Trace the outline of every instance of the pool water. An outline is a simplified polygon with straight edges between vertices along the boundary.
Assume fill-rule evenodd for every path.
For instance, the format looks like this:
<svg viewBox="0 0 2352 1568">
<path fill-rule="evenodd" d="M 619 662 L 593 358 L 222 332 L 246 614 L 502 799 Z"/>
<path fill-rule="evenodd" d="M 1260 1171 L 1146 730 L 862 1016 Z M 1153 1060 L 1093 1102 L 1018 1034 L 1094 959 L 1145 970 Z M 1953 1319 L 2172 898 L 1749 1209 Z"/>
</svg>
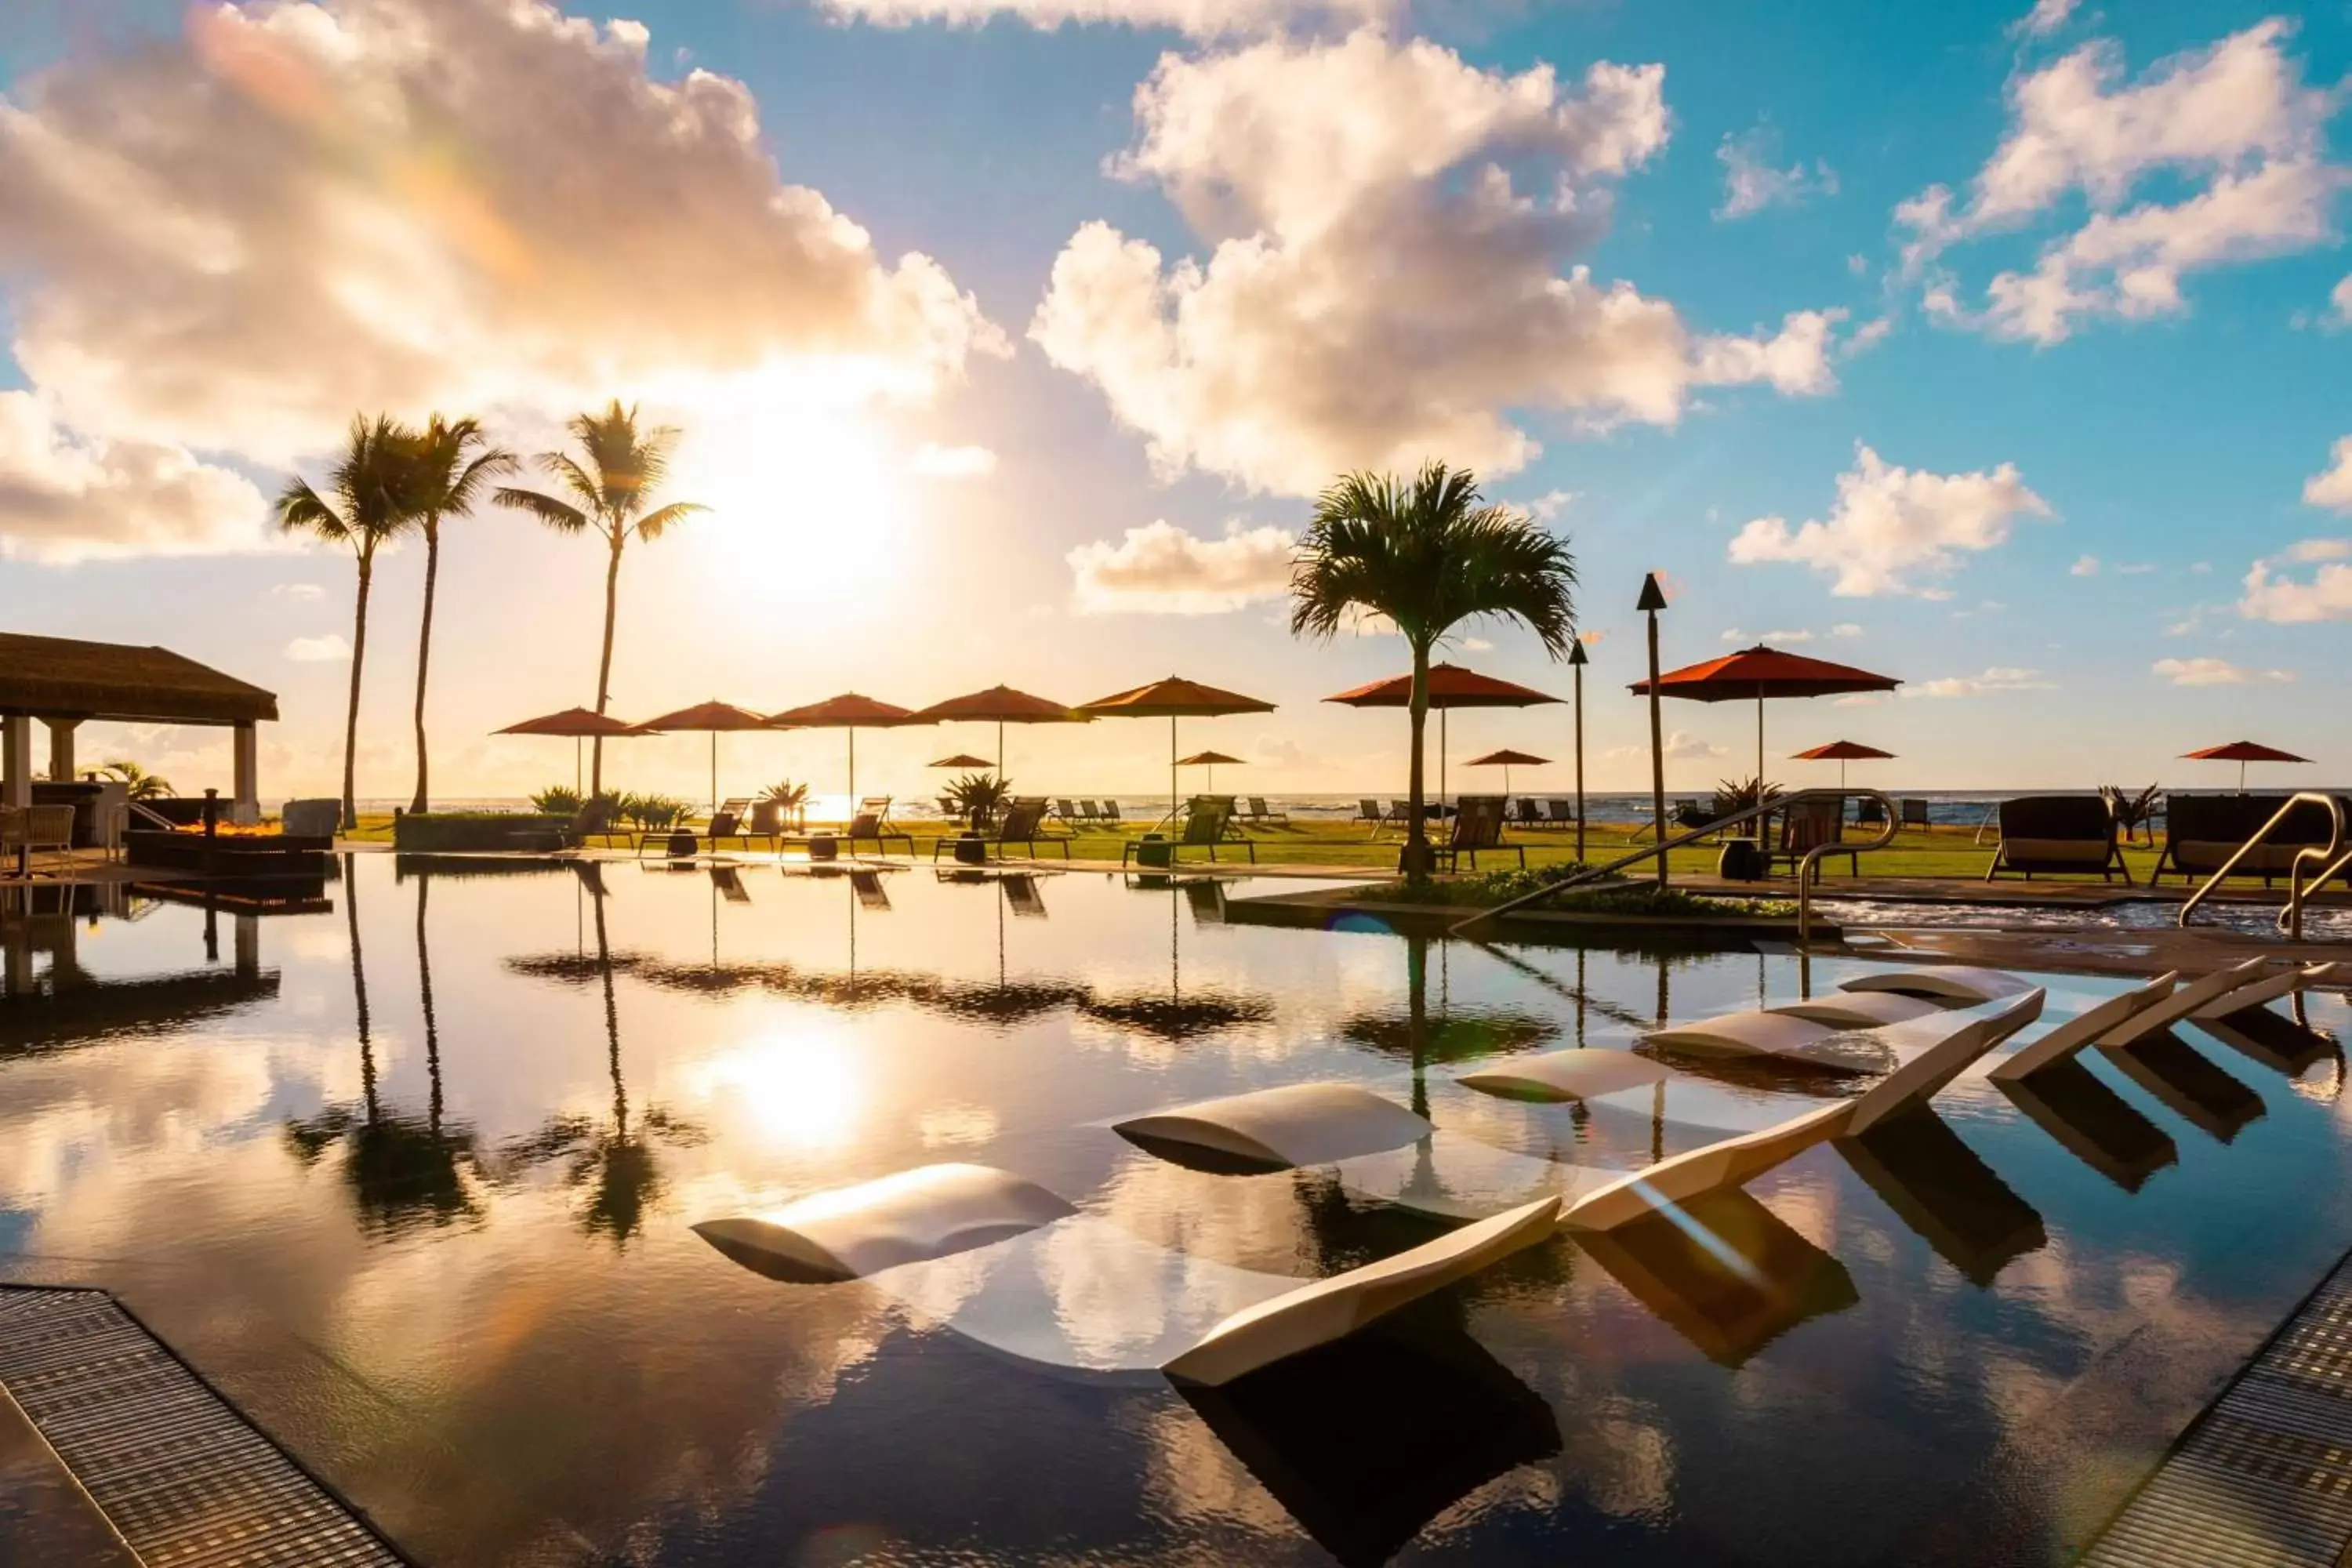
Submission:
<svg viewBox="0 0 2352 1568">
<path fill-rule="evenodd" d="M 2166 900 L 2122 899 L 2104 906 L 1951 903 L 1826 897 L 1814 903 L 1822 919 L 1848 928 L 1982 929 L 2009 931 L 2170 930 L 2179 926 L 2179 903 Z M 2280 936 L 2278 921 L 2285 895 L 2283 888 L 2273 901 L 2208 901 L 2192 917 L 2193 924 L 2270 939 Z M 2352 908 L 2337 904 L 2312 904 L 2304 909 L 2304 931 L 2306 941 L 2352 942 Z"/>
<path fill-rule="evenodd" d="M 1736 1194 L 1612 1241 L 1554 1240 L 1410 1309 L 1377 1331 L 1214 1392 L 1053 1373 L 914 1318 L 868 1285 L 787 1285 L 729 1262 L 690 1227 L 932 1161 L 1001 1164 L 1180 1256 L 1316 1277 L 1416 1246 L 1443 1226 L 1348 1195 L 1327 1174 L 1215 1175 L 1153 1159 L 1106 1123 L 1195 1097 L 1328 1078 L 1363 1083 L 1488 1143 L 1640 1159 L 1675 1145 L 1669 1128 L 1472 1095 L 1449 1074 L 1496 1052 L 1631 1044 L 1639 1027 L 1799 994 L 1798 961 L 1784 956 L 1433 942 L 1377 930 L 1289 931 L 1225 922 L 1226 901 L 1267 886 L 1083 873 L 1007 878 L 362 857 L 290 910 L 48 889 L 0 909 L 0 1280 L 104 1285 L 415 1556 L 442 1567 L 595 1563 L 2039 1563 L 2063 1560 L 2352 1242 L 2342 1062 L 2323 1037 L 2298 1060 L 2266 1065 L 2201 1036 L 2130 1076 L 2099 1058 L 2021 1105 L 1973 1072 L 1885 1136 L 1815 1148 Z M 1184 1279 L 1071 1258 L 1055 1285 L 1061 1330 L 1076 1339 L 1177 1307 Z M 2091 1005 L 2117 982 L 2053 978 L 2050 1017 Z M 2308 1022 L 2330 1037 L 2348 1021 L 2340 998 L 2309 997 Z M 1748 1077 L 1738 1093 L 1820 1096 L 1833 1087 Z M 1813 959 L 1815 991 L 1870 964 Z"/>
</svg>

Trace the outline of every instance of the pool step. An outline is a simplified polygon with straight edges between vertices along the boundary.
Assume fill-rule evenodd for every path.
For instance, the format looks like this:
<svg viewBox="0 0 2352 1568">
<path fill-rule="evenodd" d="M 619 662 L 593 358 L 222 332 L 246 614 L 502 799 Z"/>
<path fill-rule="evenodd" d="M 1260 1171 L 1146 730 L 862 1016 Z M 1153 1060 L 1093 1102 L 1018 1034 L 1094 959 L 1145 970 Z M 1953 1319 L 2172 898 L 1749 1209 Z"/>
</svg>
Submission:
<svg viewBox="0 0 2352 1568">
<path fill-rule="evenodd" d="M 145 1568 L 403 1568 L 408 1560 L 208 1386 L 109 1294 L 101 1290 L 0 1287 L 0 1387 L 4 1387 Z"/>
<path fill-rule="evenodd" d="M 2172 1452 L 2079 1559 L 2085 1568 L 2334 1568 L 2352 1548 L 2352 1258 L 2347 1258 L 2180 1439 Z"/>
</svg>

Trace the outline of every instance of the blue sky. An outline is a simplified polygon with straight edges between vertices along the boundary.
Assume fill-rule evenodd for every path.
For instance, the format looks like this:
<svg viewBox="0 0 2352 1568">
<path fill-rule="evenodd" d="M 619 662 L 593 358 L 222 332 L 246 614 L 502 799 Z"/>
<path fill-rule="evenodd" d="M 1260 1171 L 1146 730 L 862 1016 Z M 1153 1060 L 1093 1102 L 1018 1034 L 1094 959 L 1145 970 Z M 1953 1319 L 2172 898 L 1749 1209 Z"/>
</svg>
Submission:
<svg viewBox="0 0 2352 1568">
<path fill-rule="evenodd" d="M 1900 753 L 1888 782 L 1959 786 L 2223 782 L 2173 756 L 2242 733 L 2315 755 L 2312 782 L 2352 780 L 2352 742 L 2297 716 L 2343 711 L 2352 475 L 2332 450 L 2351 431 L 2352 259 L 2342 242 L 2352 5 L 2181 5 L 1824 7 L 1148 0 L 1232 28 L 1032 24 L 1083 0 L 770 0 L 624 6 L 646 32 L 635 89 L 613 74 L 615 35 L 497 30 L 473 0 L 331 0 L 322 8 L 257 4 L 192 25 L 176 7 L 34 8 L 0 31 L 0 82 L 18 116 L 0 141 L 0 249 L 18 399 L 0 423 L 0 617 L 16 628 L 169 643 L 281 691 L 269 791 L 313 791 L 334 777 L 349 626 L 349 561 L 270 544 L 253 502 L 319 457 L 352 408 L 478 407 L 526 452 L 607 382 L 688 427 L 677 489 L 719 510 L 630 562 L 614 709 L 631 716 L 712 696 L 776 709 L 852 687 L 910 703 L 1001 680 L 1076 701 L 1175 670 L 1279 701 L 1277 714 L 1198 728 L 1267 789 L 1391 789 L 1400 783 L 1394 725 L 1314 700 L 1401 667 L 1401 644 L 1374 635 L 1317 649 L 1288 638 L 1267 571 L 1324 471 L 1449 456 L 1571 536 L 1583 571 L 1595 786 L 1643 778 L 1634 594 L 1646 569 L 1670 573 L 1669 662 L 1727 652 L 1733 630 L 1902 676 L 1916 695 L 1869 706 L 1785 705 L 1770 720 L 1774 756 L 1843 734 Z M 599 564 L 591 550 L 491 512 L 453 536 L 436 644 L 436 784 L 448 794 L 514 794 L 564 760 L 485 731 L 592 696 Z M 654 145 L 693 70 L 740 82 L 757 155 L 868 235 L 803 278 L 742 163 Z M 362 795 L 405 794 L 416 552 L 386 561 L 371 638 Z M 1015 742 L 1015 778 L 1053 789 L 1151 790 L 1165 735 L 1107 724 Z M 598 110 L 585 129 L 504 118 L 398 51 L 399 22 L 428 46 L 508 60 L 520 98 Z M 1748 713 L 1672 711 L 1681 788 L 1748 770 Z M 924 756 L 983 740 L 944 731 L 873 739 L 861 769 L 912 794 Z M 1562 753 L 1564 711 L 1465 719 L 1463 742 Z M 1483 626 L 1465 662 L 1565 691 L 1525 634 Z M 834 775 L 830 740 L 735 742 L 745 773 Z M 625 780 L 696 793 L 700 741 L 641 742 Z M 1156 286 L 1077 243 L 1095 223 L 1160 253 Z M 121 737 L 195 777 L 220 764 L 202 736 Z M 1173 358 L 1156 348 L 1184 261 L 1206 275 Z M 1428 169 L 1440 112 L 1477 123 Z M 1618 284 L 1649 314 L 1595 325 Z M 502 282 L 487 231 L 534 263 Z M 134 133 L 92 105 L 150 102 Z M 268 248 L 272 286 L 226 285 Z M 1517 205 L 1476 205 L 1490 166 Z M 1591 300 L 1543 290 L 1585 267 Z"/>
</svg>

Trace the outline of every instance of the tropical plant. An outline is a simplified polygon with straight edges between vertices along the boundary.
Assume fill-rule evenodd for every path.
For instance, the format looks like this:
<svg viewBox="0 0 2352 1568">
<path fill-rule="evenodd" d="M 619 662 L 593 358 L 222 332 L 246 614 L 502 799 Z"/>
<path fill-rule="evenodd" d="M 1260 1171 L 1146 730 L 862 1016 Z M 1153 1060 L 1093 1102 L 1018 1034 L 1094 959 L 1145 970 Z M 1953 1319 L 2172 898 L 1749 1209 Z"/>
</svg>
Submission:
<svg viewBox="0 0 2352 1568">
<path fill-rule="evenodd" d="M 2153 840 L 2152 823 L 2162 785 L 2153 784 L 2135 795 L 2122 788 L 2111 785 L 2100 785 L 2099 794 L 2107 805 L 2118 828 L 2128 837 L 2144 830 L 2149 842 Z"/>
<path fill-rule="evenodd" d="M 175 793 L 169 780 L 158 774 L 148 772 L 136 761 L 125 758 L 106 762 L 100 770 L 125 785 L 128 798 L 136 801 L 148 801 L 170 797 Z"/>
<path fill-rule="evenodd" d="M 582 797 L 576 789 L 560 784 L 541 790 L 529 797 L 533 810 L 541 815 L 570 816 L 576 815 L 582 808 Z"/>
<path fill-rule="evenodd" d="M 806 782 L 796 783 L 787 778 L 767 787 L 761 794 L 758 798 L 762 804 L 772 804 L 786 811 L 795 811 L 805 805 L 810 791 L 810 785 Z"/>
<path fill-rule="evenodd" d="M 1010 781 L 984 773 L 963 775 L 954 780 L 938 801 L 943 814 L 966 820 L 975 829 L 984 826 L 1009 797 Z"/>
<path fill-rule="evenodd" d="M 541 453 L 539 462 L 571 497 L 570 500 L 528 489 L 503 487 L 495 493 L 499 504 L 528 512 L 562 534 L 593 531 L 604 537 L 608 549 L 604 613 L 595 710 L 600 716 L 607 711 L 617 609 L 617 584 L 625 545 L 634 537 L 651 543 L 685 517 L 708 509 L 690 502 L 673 502 L 647 510 L 648 500 L 666 477 L 669 457 L 679 433 L 668 426 L 637 429 L 637 409 L 614 399 L 603 414 L 583 413 L 569 422 L 568 428 L 583 452 L 581 459 L 561 452 Z M 602 737 L 592 741 L 591 793 L 601 793 Z"/>
<path fill-rule="evenodd" d="M 1517 619 L 1534 632 L 1552 659 L 1565 658 L 1574 639 L 1575 565 L 1566 542 L 1507 507 L 1485 503 L 1472 473 L 1431 461 L 1412 480 L 1364 472 L 1345 474 L 1321 494 L 1293 565 L 1291 631 L 1327 641 L 1368 616 L 1384 616 L 1407 641 L 1412 656 L 1408 837 L 1402 867 L 1412 882 L 1426 878 L 1432 863 L 1424 816 L 1424 748 L 1431 651 L 1459 625 L 1480 618 Z"/>
<path fill-rule="evenodd" d="M 409 811 L 421 814 L 428 810 L 428 750 L 425 712 L 436 584 L 441 521 L 471 512 L 490 476 L 513 472 L 518 461 L 510 451 L 488 445 L 478 420 L 468 417 L 450 421 L 436 412 L 419 437 L 409 504 L 426 542 L 414 715 L 416 778 Z"/>
<path fill-rule="evenodd" d="M 366 647 L 367 616 L 376 552 L 383 543 L 414 522 L 415 474 L 419 438 L 416 432 L 381 415 L 373 420 L 355 415 L 349 429 L 346 448 L 329 474 L 329 494 L 323 497 L 299 477 L 289 482 L 277 500 L 276 517 L 282 532 L 303 532 L 352 549 L 358 572 L 349 688 L 341 801 L 342 825 L 346 830 L 356 827 L 355 779 L 356 736 Z"/>
<path fill-rule="evenodd" d="M 1778 798 L 1782 793 L 1780 786 L 1764 782 L 1759 776 L 1742 780 L 1721 780 L 1714 791 L 1706 820 L 1718 821 Z"/>
</svg>

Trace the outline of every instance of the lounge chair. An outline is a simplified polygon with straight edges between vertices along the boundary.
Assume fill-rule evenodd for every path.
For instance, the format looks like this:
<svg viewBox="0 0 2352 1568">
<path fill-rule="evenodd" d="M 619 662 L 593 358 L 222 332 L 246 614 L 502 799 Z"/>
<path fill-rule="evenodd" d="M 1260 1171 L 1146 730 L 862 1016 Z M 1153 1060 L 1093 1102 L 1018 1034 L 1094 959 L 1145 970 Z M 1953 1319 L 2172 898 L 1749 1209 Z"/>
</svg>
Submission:
<svg viewBox="0 0 2352 1568">
<path fill-rule="evenodd" d="M 1541 805 L 1537 799 L 1530 797 L 1521 797 L 1517 802 L 1516 823 L 1522 827 L 1536 828 L 1547 826 Z"/>
<path fill-rule="evenodd" d="M 1983 879 L 1990 883 L 2004 871 L 2019 873 L 2030 880 L 2033 875 L 2100 875 L 2105 881 L 2120 872 L 2128 886 L 2132 880 L 2118 847 L 2116 823 L 2106 802 L 2094 795 L 2042 795 L 2017 797 L 1999 803 L 1999 816 L 2001 839 Z"/>
<path fill-rule="evenodd" d="M 714 816 L 702 833 L 698 834 L 680 822 L 668 826 L 644 830 L 636 836 L 635 848 L 637 858 L 644 858 L 648 847 L 658 846 L 663 856 L 674 859 L 699 853 L 702 848 L 728 837 L 747 837 L 735 818 L 722 811 Z M 682 855 L 677 844 L 681 838 L 687 841 Z"/>
<path fill-rule="evenodd" d="M 565 846 L 572 848 L 584 847 L 590 838 L 608 838 L 613 836 L 614 805 L 609 798 L 600 797 L 584 802 L 562 831 Z"/>
<path fill-rule="evenodd" d="M 2289 802 L 2286 795 L 2172 795 L 2167 798 L 2166 847 L 2150 879 L 2152 886 L 2168 872 L 2190 880 L 2200 880 L 2218 871 L 2236 851 Z M 2325 808 L 2307 803 L 2298 807 L 2232 870 L 2231 876 L 2261 877 L 2266 888 L 2276 878 L 2291 874 L 2295 855 L 2303 848 L 2326 847 L 2330 824 Z"/>
<path fill-rule="evenodd" d="M 1220 847 L 1238 847 L 1245 851 L 1250 861 L 1255 863 L 1255 845 L 1246 838 L 1227 840 L 1226 830 L 1231 826 L 1234 805 L 1231 797 L 1195 796 L 1185 808 L 1183 833 L 1170 845 L 1171 866 L 1184 847 L 1205 847 L 1212 861 L 1218 859 Z M 1122 845 L 1122 869 L 1139 849 L 1139 841 L 1128 841 Z"/>
<path fill-rule="evenodd" d="M 1918 798 L 1905 798 L 1898 802 L 1900 812 L 1899 826 L 1927 828 L 1931 826 L 1929 818 L 1929 801 Z"/>
<path fill-rule="evenodd" d="M 1245 804 L 1247 808 L 1244 826 L 1268 825 L 1285 826 L 1291 826 L 1287 814 L 1270 811 L 1265 797 L 1246 797 Z"/>
<path fill-rule="evenodd" d="M 1883 825 L 1885 820 L 1885 807 L 1876 797 L 1864 796 L 1858 799 L 1855 804 L 1854 822 L 1859 826 Z"/>
<path fill-rule="evenodd" d="M 1016 797 L 1009 804 L 990 832 L 977 837 L 986 853 L 1001 859 L 1006 848 L 1016 844 L 1025 847 L 1031 858 L 1036 858 L 1040 844 L 1058 847 L 1064 858 L 1069 858 L 1070 837 L 1040 832 L 1046 811 L 1045 797 Z M 944 836 L 933 842 L 935 863 L 943 850 L 952 852 L 957 843 L 972 841 L 955 836 Z"/>
<path fill-rule="evenodd" d="M 894 797 L 864 797 L 845 833 L 840 836 L 854 855 L 860 841 L 870 840 L 876 843 L 877 854 L 885 853 L 883 845 L 888 841 L 902 841 L 910 858 L 916 850 L 913 837 L 889 822 L 888 816 Z"/>
<path fill-rule="evenodd" d="M 1409 829 L 1412 819 L 1411 805 L 1409 801 L 1391 799 L 1384 821 L 1388 825 Z"/>
<path fill-rule="evenodd" d="M 1367 824 L 1376 834 L 1385 819 L 1377 799 L 1360 796 L 1358 812 L 1350 821 Z"/>
<path fill-rule="evenodd" d="M 1475 871 L 1479 852 L 1515 854 L 1523 868 L 1526 864 L 1524 847 L 1502 842 L 1507 803 L 1501 795 L 1464 795 L 1456 797 L 1458 808 L 1444 844 L 1435 848 L 1433 853 L 1447 863 L 1448 869 L 1457 868 L 1459 856 L 1468 855 Z"/>
<path fill-rule="evenodd" d="M 1549 798 L 1545 802 L 1549 822 L 1552 825 L 1566 828 L 1575 826 L 1576 821 L 1573 802 L 1563 798 Z"/>
<path fill-rule="evenodd" d="M 1102 821 L 1110 824 L 1117 824 L 1124 819 L 1121 809 L 1117 801 L 1106 798 L 1101 803 L 1099 815 Z"/>
<path fill-rule="evenodd" d="M 1091 818 L 1091 808 L 1082 808 L 1082 805 L 1066 797 L 1056 798 L 1052 815 L 1060 818 L 1066 825 L 1074 827 Z"/>
<path fill-rule="evenodd" d="M 31 854 L 44 851 L 70 852 L 73 847 L 74 806 L 69 805 L 37 805 L 19 808 L 0 808 L 0 856 L 13 857 L 25 876 L 34 875 L 30 864 Z"/>
<path fill-rule="evenodd" d="M 1770 854 L 1771 862 L 1788 861 L 1793 870 L 1808 853 L 1822 846 L 1842 844 L 1843 825 L 1843 803 L 1840 799 L 1797 802 L 1783 808 L 1780 815 L 1779 846 Z M 1824 854 L 1814 865 L 1817 879 L 1821 864 L 1838 852 L 1847 856 L 1850 874 L 1858 875 L 1858 854 L 1850 848 Z"/>
</svg>

